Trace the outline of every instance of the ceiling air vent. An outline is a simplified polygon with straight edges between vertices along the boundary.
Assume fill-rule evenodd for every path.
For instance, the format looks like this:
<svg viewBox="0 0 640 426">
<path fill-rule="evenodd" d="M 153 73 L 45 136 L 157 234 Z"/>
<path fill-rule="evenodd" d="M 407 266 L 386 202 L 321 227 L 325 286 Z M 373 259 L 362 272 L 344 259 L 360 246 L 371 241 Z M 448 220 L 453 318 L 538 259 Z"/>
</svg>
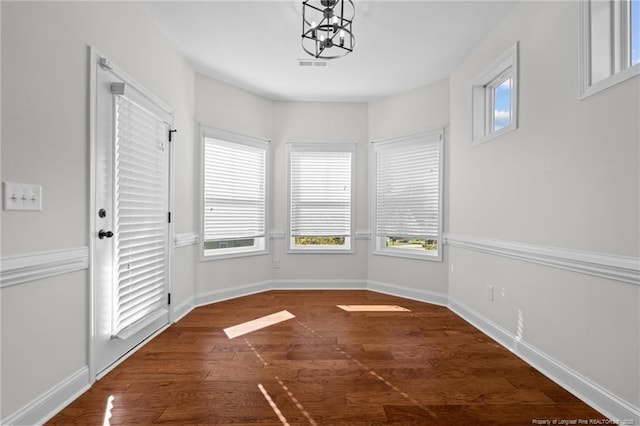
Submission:
<svg viewBox="0 0 640 426">
<path fill-rule="evenodd" d="M 329 62 L 325 60 L 307 59 L 299 59 L 298 62 L 299 67 L 304 68 L 324 68 L 328 67 Z"/>
</svg>

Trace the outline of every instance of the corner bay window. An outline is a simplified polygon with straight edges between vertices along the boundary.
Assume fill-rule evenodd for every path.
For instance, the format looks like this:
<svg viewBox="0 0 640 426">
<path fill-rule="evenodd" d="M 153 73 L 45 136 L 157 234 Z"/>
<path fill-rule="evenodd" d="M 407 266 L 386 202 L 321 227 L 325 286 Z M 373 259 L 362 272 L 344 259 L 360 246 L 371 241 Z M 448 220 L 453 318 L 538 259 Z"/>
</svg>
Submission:
<svg viewBox="0 0 640 426">
<path fill-rule="evenodd" d="M 202 247 L 204 256 L 233 256 L 266 252 L 266 197 L 266 175 L 268 142 L 212 129 L 203 129 L 203 239 Z"/>
<path fill-rule="evenodd" d="M 375 233 L 374 240 L 374 253 L 406 257 L 440 259 L 442 203 L 442 150 L 443 128 L 410 136 L 374 142 L 374 173 L 375 177 L 374 190 Z"/>
<path fill-rule="evenodd" d="M 289 178 L 289 213 L 290 231 L 289 246 L 292 251 L 347 251 L 351 250 L 353 168 L 355 151 L 355 145 L 331 143 L 321 144 L 292 144 L 288 144 Z"/>
</svg>

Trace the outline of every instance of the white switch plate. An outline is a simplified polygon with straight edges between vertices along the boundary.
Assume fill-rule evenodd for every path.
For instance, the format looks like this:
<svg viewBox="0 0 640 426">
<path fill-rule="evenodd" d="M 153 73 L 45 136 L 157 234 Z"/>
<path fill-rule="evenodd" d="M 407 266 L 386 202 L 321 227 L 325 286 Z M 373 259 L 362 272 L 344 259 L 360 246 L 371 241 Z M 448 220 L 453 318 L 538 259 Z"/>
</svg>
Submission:
<svg viewBox="0 0 640 426">
<path fill-rule="evenodd" d="M 38 185 L 27 184 L 21 183 L 3 182 L 3 190 L 4 210 L 15 210 L 38 211 L 42 211 L 42 186 Z"/>
</svg>

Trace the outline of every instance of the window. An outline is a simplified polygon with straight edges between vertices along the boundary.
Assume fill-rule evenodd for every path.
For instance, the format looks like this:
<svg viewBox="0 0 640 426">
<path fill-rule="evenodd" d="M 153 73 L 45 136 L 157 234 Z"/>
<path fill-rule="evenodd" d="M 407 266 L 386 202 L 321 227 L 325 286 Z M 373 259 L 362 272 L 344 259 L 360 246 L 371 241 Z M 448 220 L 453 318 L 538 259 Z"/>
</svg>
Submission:
<svg viewBox="0 0 640 426">
<path fill-rule="evenodd" d="M 374 203 L 375 221 L 374 254 L 388 255 L 437 260 L 441 260 L 442 186 L 442 158 L 443 128 L 410 136 L 374 142 Z"/>
<path fill-rule="evenodd" d="M 480 144 L 502 134 L 517 128 L 517 81 L 518 45 L 516 44 L 506 52 L 472 81 L 472 145 Z"/>
<path fill-rule="evenodd" d="M 204 128 L 203 133 L 203 174 L 202 251 L 205 257 L 230 257 L 266 253 L 266 173 L 268 150 L 268 142 L 219 130 Z"/>
<path fill-rule="evenodd" d="M 580 97 L 584 98 L 640 74 L 640 0 L 599 1 L 583 0 L 580 4 L 581 48 Z"/>
<path fill-rule="evenodd" d="M 288 144 L 289 179 L 289 246 L 290 250 L 302 252 L 335 251 L 351 251 L 353 180 L 353 172 L 355 157 L 355 144 Z"/>
</svg>

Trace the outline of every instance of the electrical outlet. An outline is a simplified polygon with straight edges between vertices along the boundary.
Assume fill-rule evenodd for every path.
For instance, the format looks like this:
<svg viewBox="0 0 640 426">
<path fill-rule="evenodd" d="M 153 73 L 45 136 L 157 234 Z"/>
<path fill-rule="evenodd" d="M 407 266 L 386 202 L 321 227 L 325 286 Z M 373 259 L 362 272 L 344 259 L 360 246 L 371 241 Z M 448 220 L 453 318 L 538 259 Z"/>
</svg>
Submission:
<svg viewBox="0 0 640 426">
<path fill-rule="evenodd" d="M 490 285 L 487 285 L 486 291 L 487 290 L 486 296 L 488 301 L 493 301 L 494 299 L 494 287 Z"/>
<path fill-rule="evenodd" d="M 278 258 L 274 258 L 273 261 L 273 268 L 275 269 L 279 269 L 280 267 L 280 259 Z"/>
<path fill-rule="evenodd" d="M 450 265 L 450 272 L 454 272 L 454 266 L 452 262 Z"/>
</svg>

